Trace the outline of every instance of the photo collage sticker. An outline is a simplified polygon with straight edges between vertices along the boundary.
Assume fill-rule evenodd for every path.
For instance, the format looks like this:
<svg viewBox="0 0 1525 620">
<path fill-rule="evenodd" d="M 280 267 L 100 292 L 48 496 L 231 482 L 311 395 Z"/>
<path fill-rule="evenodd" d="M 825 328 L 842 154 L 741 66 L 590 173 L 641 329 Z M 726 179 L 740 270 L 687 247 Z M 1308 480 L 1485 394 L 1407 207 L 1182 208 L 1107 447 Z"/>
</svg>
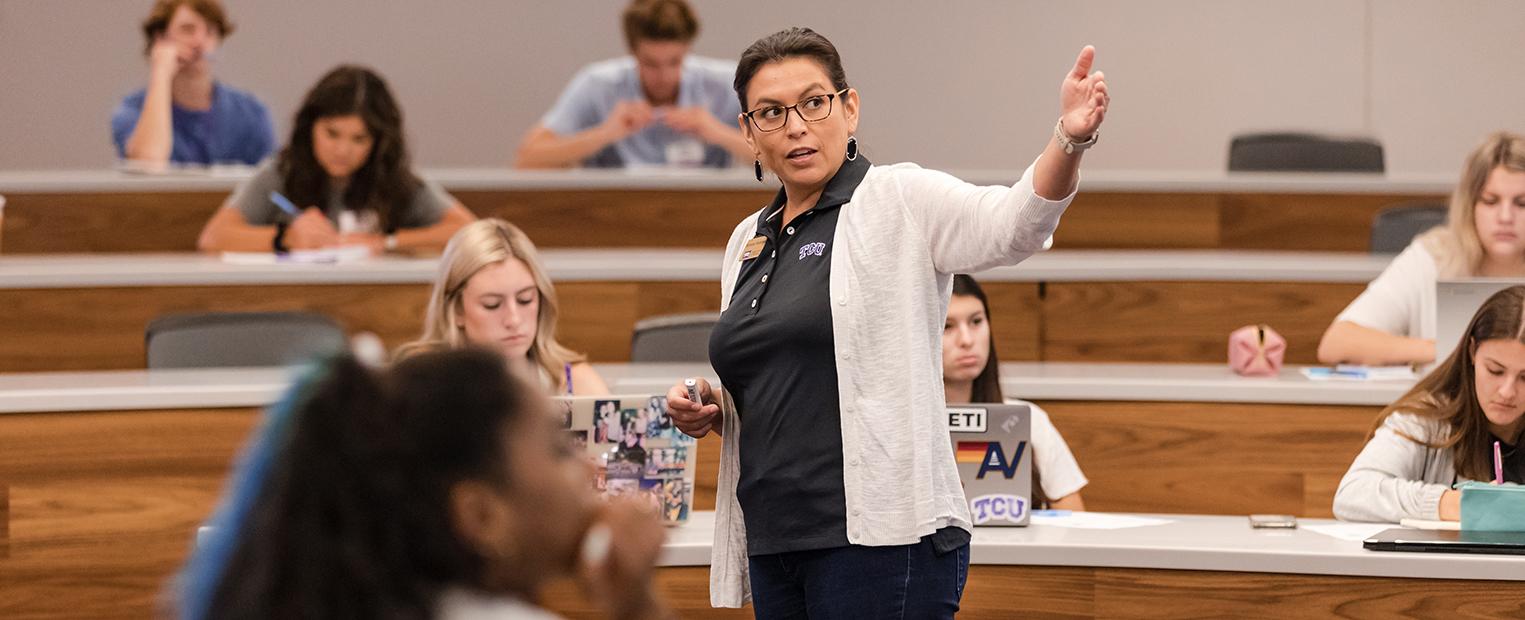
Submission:
<svg viewBox="0 0 1525 620">
<path fill-rule="evenodd" d="M 649 502 L 660 511 L 664 523 L 680 523 L 687 520 L 692 501 L 696 444 L 692 438 L 679 431 L 666 413 L 666 396 L 583 398 L 557 397 L 557 410 L 562 422 L 572 435 L 574 445 L 589 458 L 595 469 L 595 487 L 608 497 L 635 495 Z"/>
</svg>

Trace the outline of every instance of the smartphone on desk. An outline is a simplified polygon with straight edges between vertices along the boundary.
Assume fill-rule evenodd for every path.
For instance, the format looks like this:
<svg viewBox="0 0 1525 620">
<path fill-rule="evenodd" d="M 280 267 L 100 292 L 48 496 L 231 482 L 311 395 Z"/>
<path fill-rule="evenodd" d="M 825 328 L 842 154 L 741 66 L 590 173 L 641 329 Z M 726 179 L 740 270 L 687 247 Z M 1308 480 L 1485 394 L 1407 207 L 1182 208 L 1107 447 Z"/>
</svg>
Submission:
<svg viewBox="0 0 1525 620">
<path fill-rule="evenodd" d="M 1292 515 L 1249 514 L 1250 527 L 1257 529 L 1295 529 L 1297 525 L 1296 517 Z"/>
</svg>

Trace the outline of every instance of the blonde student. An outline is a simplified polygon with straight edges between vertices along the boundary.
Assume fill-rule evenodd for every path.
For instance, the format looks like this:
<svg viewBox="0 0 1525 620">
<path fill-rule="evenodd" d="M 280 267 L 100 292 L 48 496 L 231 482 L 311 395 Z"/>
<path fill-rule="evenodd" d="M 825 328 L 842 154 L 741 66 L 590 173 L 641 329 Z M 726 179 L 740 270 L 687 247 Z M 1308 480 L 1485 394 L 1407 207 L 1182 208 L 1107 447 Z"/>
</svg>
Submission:
<svg viewBox="0 0 1525 620">
<path fill-rule="evenodd" d="M 1451 197 L 1447 223 L 1417 237 L 1335 320 L 1322 337 L 1317 353 L 1320 362 L 1389 365 L 1435 362 L 1436 283 L 1438 279 L 1477 277 L 1525 277 L 1525 137 L 1500 131 L 1490 136 L 1469 155 L 1463 174 Z"/>
<path fill-rule="evenodd" d="M 609 392 L 604 382 L 584 356 L 565 347 L 555 338 L 560 305 L 552 282 L 540 262 L 535 246 L 521 230 L 500 218 L 486 218 L 462 227 L 447 245 L 429 298 L 422 337 L 398 350 L 398 357 L 406 357 L 423 351 L 476 345 L 500 350 L 512 365 L 523 366 L 551 393 L 600 396 Z"/>
<path fill-rule="evenodd" d="M 1353 521 L 1396 522 L 1402 519 L 1460 520 L 1460 494 L 1452 485 L 1465 480 L 1485 481 L 1495 479 L 1494 446 L 1497 441 L 1502 477 L 1506 482 L 1525 483 L 1525 454 L 1520 449 L 1521 431 L 1525 428 L 1525 325 L 1525 286 L 1513 286 L 1490 297 L 1474 316 L 1453 354 L 1378 417 L 1367 443 L 1339 484 L 1332 507 L 1337 518 Z"/>
</svg>

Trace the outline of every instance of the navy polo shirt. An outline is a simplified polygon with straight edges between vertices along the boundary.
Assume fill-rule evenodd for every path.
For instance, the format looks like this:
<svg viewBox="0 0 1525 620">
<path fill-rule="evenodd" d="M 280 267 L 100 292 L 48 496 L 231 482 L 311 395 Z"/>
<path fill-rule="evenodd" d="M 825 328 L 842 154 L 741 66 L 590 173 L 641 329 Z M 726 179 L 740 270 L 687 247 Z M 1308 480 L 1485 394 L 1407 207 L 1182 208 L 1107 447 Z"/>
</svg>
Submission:
<svg viewBox="0 0 1525 620">
<path fill-rule="evenodd" d="M 712 332 L 709 351 L 712 365 L 740 411 L 740 473 L 737 492 L 747 532 L 748 554 L 753 556 L 847 546 L 841 416 L 830 295 L 832 245 L 840 211 L 866 175 L 871 164 L 862 156 L 845 163 L 828 183 L 815 206 L 784 224 L 782 211 L 787 197 L 782 189 L 758 217 L 756 235 L 764 240 L 760 250 L 742 264 L 729 305 Z M 939 552 L 968 543 L 967 533 L 953 526 L 932 535 Z"/>
</svg>

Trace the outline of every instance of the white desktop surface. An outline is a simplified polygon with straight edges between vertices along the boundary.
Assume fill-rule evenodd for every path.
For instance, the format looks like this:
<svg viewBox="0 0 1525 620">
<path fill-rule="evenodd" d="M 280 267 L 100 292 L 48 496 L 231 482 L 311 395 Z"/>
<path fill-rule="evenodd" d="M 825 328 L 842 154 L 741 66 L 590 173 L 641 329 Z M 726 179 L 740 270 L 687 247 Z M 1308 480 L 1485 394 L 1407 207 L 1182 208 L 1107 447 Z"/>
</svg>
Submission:
<svg viewBox="0 0 1525 620">
<path fill-rule="evenodd" d="M 1110 530 L 1092 530 L 1043 525 L 1010 528 L 976 527 L 971 544 L 971 565 L 1022 565 L 1223 571 L 1412 578 L 1434 578 L 1525 581 L 1525 556 L 1365 551 L 1360 541 L 1343 540 L 1302 528 L 1291 530 L 1253 530 L 1244 516 L 1153 514 L 1139 516 L 1170 520 L 1168 524 Z M 663 566 L 708 566 L 715 513 L 706 511 L 693 513 L 686 524 L 669 529 L 669 538 L 660 561 Z M 1340 523 L 1329 519 L 1299 519 L 1300 526 Z"/>
<path fill-rule="evenodd" d="M 235 407 L 263 407 L 275 402 L 293 381 L 299 370 L 294 368 L 227 368 L 221 369 L 169 370 L 136 370 L 22 373 L 0 374 L 0 413 L 167 409 L 189 409 Z"/>
<path fill-rule="evenodd" d="M 1027 400 L 1147 401 L 1353 405 L 1386 405 L 1396 400 L 1413 385 L 1412 381 L 1314 381 L 1302 376 L 1299 366 L 1284 367 L 1276 377 L 1242 377 L 1233 373 L 1226 364 L 1110 363 L 1074 362 L 1006 362 L 1001 365 L 1002 393 Z"/>
<path fill-rule="evenodd" d="M 1008 362 L 1001 365 L 1003 393 L 1026 400 L 1200 402 L 1383 406 L 1397 399 L 1411 384 L 1403 381 L 1361 382 L 1315 382 L 1302 377 L 1295 368 L 1286 368 L 1278 378 L 1250 378 L 1234 376 L 1223 364 L 1149 364 Z M 131 370 L 0 374 L 0 413 L 232 407 L 264 407 L 275 401 L 299 371 L 294 369 L 251 368 L 195 370 Z M 718 385 L 714 371 L 704 364 L 617 364 L 594 364 L 613 393 L 663 394 L 684 377 L 701 376 Z"/>
<path fill-rule="evenodd" d="M 1242 193 L 1427 194 L 1439 196 L 1449 194 L 1457 180 L 1454 175 L 1423 174 L 1301 173 L 1253 173 L 1217 171 L 1103 170 L 1084 171 L 1081 184 L 1081 192 Z M 498 168 L 438 168 L 421 170 L 421 175 L 453 191 L 559 190 L 773 190 L 778 182 L 758 183 L 747 168 L 723 170 L 642 169 L 638 170 L 597 170 L 589 169 L 545 171 Z M 0 193 L 227 192 L 252 175 L 253 168 L 232 166 L 207 169 L 184 169 L 161 174 L 154 174 L 105 169 L 77 170 L 24 170 L 0 172 Z M 945 171 L 971 183 L 982 185 L 1011 185 L 1021 176 L 1022 170 L 965 169 Z"/>
<path fill-rule="evenodd" d="M 222 260 L 219 256 L 191 253 L 0 255 L 0 289 L 162 286 L 197 286 L 283 284 L 370 284 L 431 283 L 437 274 L 438 259 L 389 257 L 325 264 L 280 263 L 272 264 L 236 264 Z M 1142 281 L 1255 281 L 1364 283 L 1374 279 L 1391 260 L 1392 256 L 1344 253 L 1275 252 L 1222 250 L 1186 251 L 1061 250 L 1042 252 L 1015 266 L 995 268 L 976 275 L 984 282 Z M 542 260 L 553 281 L 719 281 L 723 253 L 717 249 L 551 249 L 541 250 Z"/>
</svg>

